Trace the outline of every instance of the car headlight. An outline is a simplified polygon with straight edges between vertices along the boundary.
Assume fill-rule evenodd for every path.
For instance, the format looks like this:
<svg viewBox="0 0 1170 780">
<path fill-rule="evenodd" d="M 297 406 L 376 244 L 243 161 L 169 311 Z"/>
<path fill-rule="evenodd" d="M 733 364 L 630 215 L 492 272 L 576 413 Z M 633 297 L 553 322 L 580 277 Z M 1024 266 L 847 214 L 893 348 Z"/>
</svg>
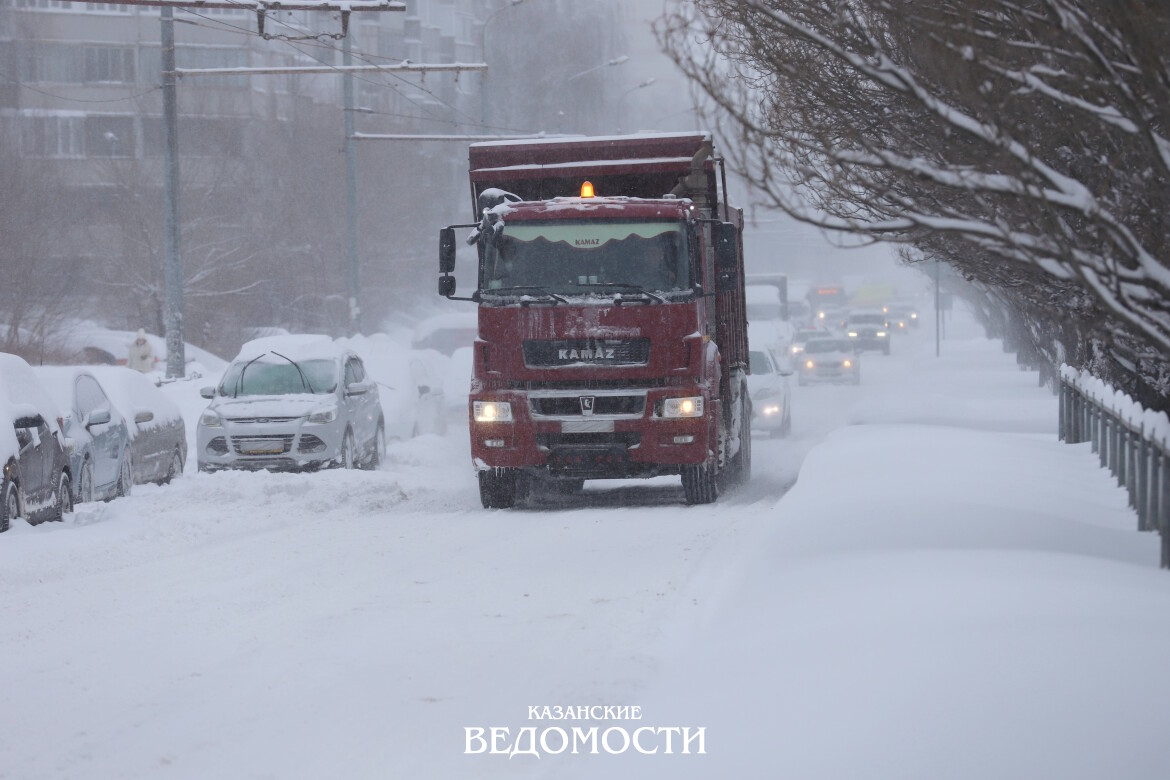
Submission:
<svg viewBox="0 0 1170 780">
<path fill-rule="evenodd" d="M 780 413 L 780 407 L 777 405 L 768 405 L 763 407 L 763 414 L 766 416 L 772 416 L 776 415 Z"/>
<path fill-rule="evenodd" d="M 803 351 L 803 347 L 798 345 L 792 345 L 791 350 L 792 354 L 798 354 Z"/>
<path fill-rule="evenodd" d="M 847 359 L 843 361 L 843 366 L 846 368 L 851 368 L 852 366 L 852 361 Z"/>
<path fill-rule="evenodd" d="M 513 417 L 510 402 L 484 401 L 473 401 L 473 415 L 475 422 L 485 423 L 498 422 L 513 422 Z"/>
<path fill-rule="evenodd" d="M 807 360 L 805 364 L 806 368 L 810 369 L 814 368 L 814 361 L 811 360 Z"/>
<path fill-rule="evenodd" d="M 857 338 L 859 334 L 855 331 L 849 331 L 848 336 L 852 338 Z"/>
<path fill-rule="evenodd" d="M 307 419 L 307 423 L 318 424 L 323 424 L 332 422 L 337 419 L 337 408 L 328 408 L 330 409 L 321 410 L 310 414 Z"/>
<path fill-rule="evenodd" d="M 684 398 L 671 398 L 665 399 L 663 407 L 663 418 L 689 418 L 702 417 L 704 413 L 704 399 L 700 397 L 686 397 Z"/>
<path fill-rule="evenodd" d="M 917 313 L 911 313 L 910 318 L 913 319 L 917 319 L 918 316 Z"/>
<path fill-rule="evenodd" d="M 887 336 L 887 333 L 884 331 L 880 331 L 875 335 L 879 338 L 883 338 Z"/>
<path fill-rule="evenodd" d="M 199 420 L 199 425 L 204 427 L 213 428 L 217 428 L 222 427 L 222 421 L 214 411 L 206 410 L 201 416 Z"/>
</svg>

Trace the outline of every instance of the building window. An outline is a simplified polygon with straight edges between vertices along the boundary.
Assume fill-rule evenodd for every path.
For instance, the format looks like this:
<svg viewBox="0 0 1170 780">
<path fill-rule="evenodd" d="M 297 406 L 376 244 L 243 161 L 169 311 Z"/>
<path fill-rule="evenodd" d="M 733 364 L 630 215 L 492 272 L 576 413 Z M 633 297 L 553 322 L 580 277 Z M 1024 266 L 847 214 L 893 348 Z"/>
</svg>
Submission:
<svg viewBox="0 0 1170 780">
<path fill-rule="evenodd" d="M 103 46 L 86 45 L 84 49 L 85 67 L 85 83 L 108 82 L 106 83 L 133 83 L 135 79 L 135 68 L 134 51 L 132 47 Z"/>
<path fill-rule="evenodd" d="M 134 157 L 136 148 L 133 118 L 128 116 L 95 116 L 91 115 L 86 117 L 84 122 L 85 152 L 88 157 L 107 157 L 111 158 Z"/>
<path fill-rule="evenodd" d="M 82 136 L 83 118 L 78 116 L 26 116 L 20 118 L 21 136 L 21 151 L 25 156 L 59 158 L 81 157 L 83 152 Z"/>
<path fill-rule="evenodd" d="M 25 8 L 70 10 L 72 3 L 68 0 L 0 0 L 0 7 L 4 7 Z"/>
</svg>

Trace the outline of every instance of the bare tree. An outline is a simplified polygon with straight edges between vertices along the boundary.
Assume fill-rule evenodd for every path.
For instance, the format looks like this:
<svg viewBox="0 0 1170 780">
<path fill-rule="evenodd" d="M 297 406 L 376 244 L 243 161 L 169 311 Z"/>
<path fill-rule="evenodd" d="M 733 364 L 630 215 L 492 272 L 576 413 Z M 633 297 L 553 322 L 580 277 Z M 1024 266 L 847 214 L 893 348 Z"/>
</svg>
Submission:
<svg viewBox="0 0 1170 780">
<path fill-rule="evenodd" d="M 1050 315 L 1083 317 L 1083 337 L 1115 350 L 1123 364 L 1146 352 L 1156 360 L 1170 348 L 1170 255 L 1167 244 L 1170 181 L 1170 6 L 1156 0 L 940 0 L 926 4 L 909 0 L 703 0 L 674 4 L 658 27 L 668 52 L 718 109 L 723 131 L 735 141 L 734 167 L 775 206 L 816 225 L 904 242 L 954 265 L 965 277 L 1006 293 L 1000 300 L 1012 305 L 1046 307 Z M 1145 376 L 1156 383 L 1161 368 Z"/>
</svg>

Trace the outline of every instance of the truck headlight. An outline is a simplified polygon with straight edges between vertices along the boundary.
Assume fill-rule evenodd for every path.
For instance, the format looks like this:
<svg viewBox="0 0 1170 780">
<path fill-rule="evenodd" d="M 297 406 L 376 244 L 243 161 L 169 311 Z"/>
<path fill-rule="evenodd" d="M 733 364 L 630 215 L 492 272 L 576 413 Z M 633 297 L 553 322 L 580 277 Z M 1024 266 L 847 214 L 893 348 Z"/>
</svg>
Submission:
<svg viewBox="0 0 1170 780">
<path fill-rule="evenodd" d="M 504 422 L 513 422 L 513 417 L 510 402 L 484 401 L 473 401 L 473 417 L 475 421 L 481 423 Z"/>
<path fill-rule="evenodd" d="M 222 422 L 216 413 L 213 411 L 208 410 L 202 414 L 199 420 L 199 425 L 204 427 L 213 428 L 217 428 L 222 427 Z"/>
<path fill-rule="evenodd" d="M 702 417 L 704 413 L 704 397 L 686 397 L 684 398 L 671 398 L 665 399 L 663 407 L 663 418 L 689 418 Z"/>
<path fill-rule="evenodd" d="M 337 408 L 328 408 L 330 409 L 320 410 L 309 415 L 307 421 L 312 424 L 324 424 L 332 422 L 337 419 Z"/>
</svg>

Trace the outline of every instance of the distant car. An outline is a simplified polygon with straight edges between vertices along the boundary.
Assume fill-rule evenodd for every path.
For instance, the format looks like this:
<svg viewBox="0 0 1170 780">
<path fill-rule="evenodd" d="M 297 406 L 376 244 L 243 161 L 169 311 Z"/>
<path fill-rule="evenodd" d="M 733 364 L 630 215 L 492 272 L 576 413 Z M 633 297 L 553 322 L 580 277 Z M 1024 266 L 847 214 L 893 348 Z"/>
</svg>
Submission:
<svg viewBox="0 0 1170 780">
<path fill-rule="evenodd" d="M 73 494 L 75 502 L 90 502 L 96 499 L 107 500 L 131 494 L 133 477 L 130 425 L 121 412 L 112 402 L 99 381 L 86 367 L 54 367 L 38 366 L 32 370 L 63 413 L 63 426 L 74 481 Z"/>
<path fill-rule="evenodd" d="M 906 332 L 911 328 L 918 327 L 918 312 L 910 307 L 898 305 L 888 305 L 883 308 L 889 329 L 893 333 L 902 333 Z"/>
<path fill-rule="evenodd" d="M 848 310 L 837 306 L 822 306 L 817 308 L 813 322 L 814 327 L 820 329 L 827 330 L 834 333 L 839 333 L 844 328 L 849 315 Z"/>
<path fill-rule="evenodd" d="M 802 357 L 798 362 L 798 384 L 803 386 L 814 382 L 827 382 L 860 384 L 860 357 L 856 354 L 852 340 L 845 338 L 816 339 L 807 343 Z"/>
<path fill-rule="evenodd" d="M 824 330 L 820 330 L 803 329 L 797 331 L 789 348 L 789 355 L 796 356 L 804 352 L 807 342 L 814 339 L 829 338 L 833 338 L 834 334 Z"/>
<path fill-rule="evenodd" d="M 878 310 L 859 310 L 851 313 L 846 324 L 845 332 L 856 350 L 869 350 L 880 351 L 887 355 L 890 354 L 890 332 L 887 315 Z"/>
<path fill-rule="evenodd" d="M 752 349 L 749 354 L 750 372 L 748 379 L 749 394 L 752 400 L 752 427 L 765 430 L 774 435 L 787 436 L 791 429 L 790 389 L 787 378 L 791 371 L 782 369 L 779 363 L 769 351 L 760 349 Z"/>
<path fill-rule="evenodd" d="M 61 427 L 61 414 L 27 363 L 17 356 L 0 352 L 0 458 L 4 465 L 0 488 L 0 532 L 7 531 L 13 518 L 22 517 L 33 524 L 46 520 L 59 520 L 73 509 L 72 473 Z"/>
<path fill-rule="evenodd" d="M 377 468 L 385 453 L 385 425 L 376 382 L 368 376 L 359 355 L 324 336 L 292 336 L 261 338 L 245 344 L 217 387 L 204 387 L 200 394 L 212 401 L 198 421 L 196 432 L 198 467 L 201 472 L 226 469 L 311 470 L 328 466 Z"/>
<path fill-rule="evenodd" d="M 134 484 L 156 483 L 165 484 L 182 474 L 187 456 L 186 426 L 179 407 L 146 376 L 139 372 L 127 368 L 111 366 L 94 366 L 87 368 L 99 381 L 113 403 L 126 420 L 130 436 L 132 473 Z"/>
</svg>

